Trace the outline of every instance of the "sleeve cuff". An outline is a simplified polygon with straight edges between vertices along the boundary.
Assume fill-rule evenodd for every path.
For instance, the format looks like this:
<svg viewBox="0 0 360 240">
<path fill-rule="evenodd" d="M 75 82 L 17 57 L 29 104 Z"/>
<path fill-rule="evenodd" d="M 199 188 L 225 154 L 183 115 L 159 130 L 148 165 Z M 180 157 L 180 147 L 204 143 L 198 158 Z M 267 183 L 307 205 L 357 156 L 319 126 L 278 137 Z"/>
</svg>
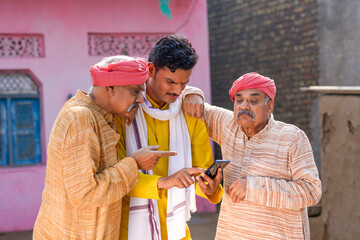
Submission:
<svg viewBox="0 0 360 240">
<path fill-rule="evenodd" d="M 195 187 L 196 195 L 197 195 L 208 200 L 210 203 L 215 204 L 219 203 L 221 201 L 223 194 L 224 190 L 220 183 L 219 186 L 216 192 L 211 196 L 209 196 L 203 193 L 200 188 L 198 184 L 196 183 Z"/>
<path fill-rule="evenodd" d="M 211 196 L 207 196 L 208 199 L 211 203 L 216 204 L 220 202 L 222 198 L 224 190 L 222 186 L 221 185 L 220 183 L 219 186 L 215 194 Z"/>
<path fill-rule="evenodd" d="M 144 198 L 151 199 L 158 199 L 158 200 L 164 197 L 165 195 L 165 190 L 159 190 L 157 186 L 158 179 L 162 176 L 152 175 L 148 175 L 143 173 L 139 173 L 139 180 L 135 187 L 130 191 L 128 195 L 132 197 Z"/>
<path fill-rule="evenodd" d="M 182 94 L 182 98 L 184 99 L 187 95 L 194 94 L 201 96 L 203 99 L 204 101 L 205 99 L 204 94 L 202 90 L 198 88 L 189 86 L 187 86 L 184 90 Z"/>
<path fill-rule="evenodd" d="M 265 182 L 262 181 L 261 178 L 257 177 L 247 177 L 247 186 L 245 200 L 258 203 L 260 202 L 259 200 L 264 198 L 264 190 L 266 189 Z"/>
</svg>

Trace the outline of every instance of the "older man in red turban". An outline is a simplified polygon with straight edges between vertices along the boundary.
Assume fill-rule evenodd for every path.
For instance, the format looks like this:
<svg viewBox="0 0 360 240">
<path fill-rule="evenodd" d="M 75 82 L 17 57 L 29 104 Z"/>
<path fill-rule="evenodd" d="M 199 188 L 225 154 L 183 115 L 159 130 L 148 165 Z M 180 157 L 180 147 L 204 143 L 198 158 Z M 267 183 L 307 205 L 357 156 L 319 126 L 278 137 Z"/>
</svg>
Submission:
<svg viewBox="0 0 360 240">
<path fill-rule="evenodd" d="M 225 109 L 205 104 L 205 118 L 209 136 L 221 146 L 223 158 L 232 161 L 223 171 L 225 192 L 222 202 L 216 235 L 216 239 L 310 239 L 310 232 L 307 211 L 307 207 L 314 205 L 321 199 L 321 184 L 309 140 L 303 131 L 293 125 L 274 120 L 272 116 L 276 88 L 273 80 L 257 73 L 248 73 L 236 80 L 229 92 L 231 98 L 234 103 L 234 112 Z M 203 101 L 199 96 L 191 93 L 203 94 L 193 89 L 185 94 L 184 105 L 184 111 L 191 116 L 201 117 L 196 103 Z"/>
<path fill-rule="evenodd" d="M 120 160 L 117 155 L 117 145 L 121 136 L 115 132 L 113 125 L 114 116 L 127 117 L 132 107 L 144 101 L 141 92 L 144 88 L 143 84 L 148 79 L 148 68 L 144 59 L 135 59 L 124 56 L 115 56 L 104 59 L 90 69 L 93 80 L 93 87 L 88 94 L 79 90 L 76 95 L 65 104 L 58 115 L 51 132 L 48 147 L 47 171 L 41 207 L 34 228 L 33 239 L 118 239 L 120 234 L 120 226 L 122 199 L 138 181 L 138 170 L 148 170 L 152 168 L 160 157 L 173 156 L 175 152 L 165 152 L 155 151 L 158 147 L 153 145 L 139 150 L 130 156 Z"/>
</svg>

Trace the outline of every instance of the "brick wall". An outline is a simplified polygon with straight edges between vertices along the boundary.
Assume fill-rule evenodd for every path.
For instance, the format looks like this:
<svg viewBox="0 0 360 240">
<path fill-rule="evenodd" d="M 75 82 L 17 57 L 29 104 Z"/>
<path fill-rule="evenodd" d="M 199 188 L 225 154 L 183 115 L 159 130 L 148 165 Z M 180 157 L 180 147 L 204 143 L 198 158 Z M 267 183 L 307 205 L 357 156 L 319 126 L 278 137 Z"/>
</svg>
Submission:
<svg viewBox="0 0 360 240">
<path fill-rule="evenodd" d="M 310 139 L 312 139 L 310 128 L 311 114 L 311 107 L 316 97 L 315 94 L 300 92 L 299 87 L 317 85 L 319 77 L 319 53 L 317 40 L 318 28 L 318 8 L 316 0 L 214 0 L 208 0 L 208 8 L 211 64 L 212 100 L 213 104 L 227 108 L 232 110 L 232 103 L 228 95 L 228 91 L 235 79 L 248 72 L 256 72 L 274 79 L 277 87 L 274 114 L 275 119 L 294 124 L 304 130 Z M 216 145 L 216 158 L 220 158 L 219 149 Z"/>
</svg>

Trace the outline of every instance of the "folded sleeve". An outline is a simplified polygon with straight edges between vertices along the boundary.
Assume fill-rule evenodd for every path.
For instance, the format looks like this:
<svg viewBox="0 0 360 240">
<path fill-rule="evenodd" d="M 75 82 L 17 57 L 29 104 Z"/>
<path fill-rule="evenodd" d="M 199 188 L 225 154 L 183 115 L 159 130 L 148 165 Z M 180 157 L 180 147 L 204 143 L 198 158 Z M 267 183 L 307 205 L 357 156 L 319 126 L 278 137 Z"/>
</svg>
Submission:
<svg viewBox="0 0 360 240">
<path fill-rule="evenodd" d="M 213 106 L 209 104 L 205 103 L 205 122 L 209 136 L 209 137 L 220 145 L 222 144 L 222 141 L 224 129 L 231 120 L 233 117 L 233 112 L 229 110 L 219 107 Z"/>
<path fill-rule="evenodd" d="M 196 87 L 189 86 L 187 85 L 183 91 L 182 94 L 181 93 L 183 100 L 187 95 L 194 94 L 201 96 L 204 100 L 205 99 L 204 94 L 202 90 Z"/>
<path fill-rule="evenodd" d="M 165 195 L 166 190 L 162 190 L 158 189 L 157 185 L 158 179 L 162 177 L 161 176 L 153 175 L 149 175 L 139 172 L 139 180 L 135 187 L 130 191 L 128 195 L 132 197 L 142 198 L 151 199 L 160 199 L 164 197 Z"/>
<path fill-rule="evenodd" d="M 196 182 L 195 184 L 195 191 L 196 195 L 197 195 L 203 198 L 208 199 L 209 202 L 213 204 L 216 204 L 220 202 L 222 198 L 224 190 L 220 183 L 219 186 L 217 190 L 214 195 L 210 196 L 207 195 L 202 192 L 198 184 Z"/>
</svg>

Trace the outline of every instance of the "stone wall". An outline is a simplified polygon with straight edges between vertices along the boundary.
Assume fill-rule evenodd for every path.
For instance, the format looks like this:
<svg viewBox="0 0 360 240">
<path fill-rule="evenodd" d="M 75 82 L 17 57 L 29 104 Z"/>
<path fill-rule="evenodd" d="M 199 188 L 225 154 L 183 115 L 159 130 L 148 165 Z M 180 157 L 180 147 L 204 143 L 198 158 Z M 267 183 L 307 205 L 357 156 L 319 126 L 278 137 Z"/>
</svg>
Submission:
<svg viewBox="0 0 360 240">
<path fill-rule="evenodd" d="M 250 72 L 256 72 L 274 79 L 277 87 L 274 115 L 275 119 L 294 124 L 303 129 L 311 140 L 313 139 L 311 128 L 311 118 L 312 106 L 317 94 L 300 92 L 299 87 L 317 85 L 319 77 L 319 53 L 317 41 L 318 29 L 318 8 L 316 0 L 212 0 L 208 0 L 208 6 L 211 68 L 212 94 L 212 103 L 232 110 L 232 103 L 228 95 L 228 91 L 233 81 L 241 75 Z M 220 157 L 218 150 L 215 157 Z"/>
<path fill-rule="evenodd" d="M 322 219 L 323 235 L 317 239 L 330 240 L 334 240 L 339 239 L 344 240 L 359 239 L 360 233 L 360 211 L 359 204 L 360 194 L 358 190 L 360 189 L 360 150 L 359 146 L 360 140 L 360 119 L 359 115 L 360 103 L 360 95 L 356 96 L 329 96 L 320 96 L 319 107 L 322 130 L 321 146 L 322 176 L 322 185 L 323 189 L 322 202 Z"/>
<path fill-rule="evenodd" d="M 318 0 L 319 5 L 320 27 L 319 35 L 320 57 L 320 68 L 321 74 L 318 85 L 354 86 L 360 86 L 360 43 L 359 45 L 360 39 L 360 1 L 356 0 Z"/>
</svg>

